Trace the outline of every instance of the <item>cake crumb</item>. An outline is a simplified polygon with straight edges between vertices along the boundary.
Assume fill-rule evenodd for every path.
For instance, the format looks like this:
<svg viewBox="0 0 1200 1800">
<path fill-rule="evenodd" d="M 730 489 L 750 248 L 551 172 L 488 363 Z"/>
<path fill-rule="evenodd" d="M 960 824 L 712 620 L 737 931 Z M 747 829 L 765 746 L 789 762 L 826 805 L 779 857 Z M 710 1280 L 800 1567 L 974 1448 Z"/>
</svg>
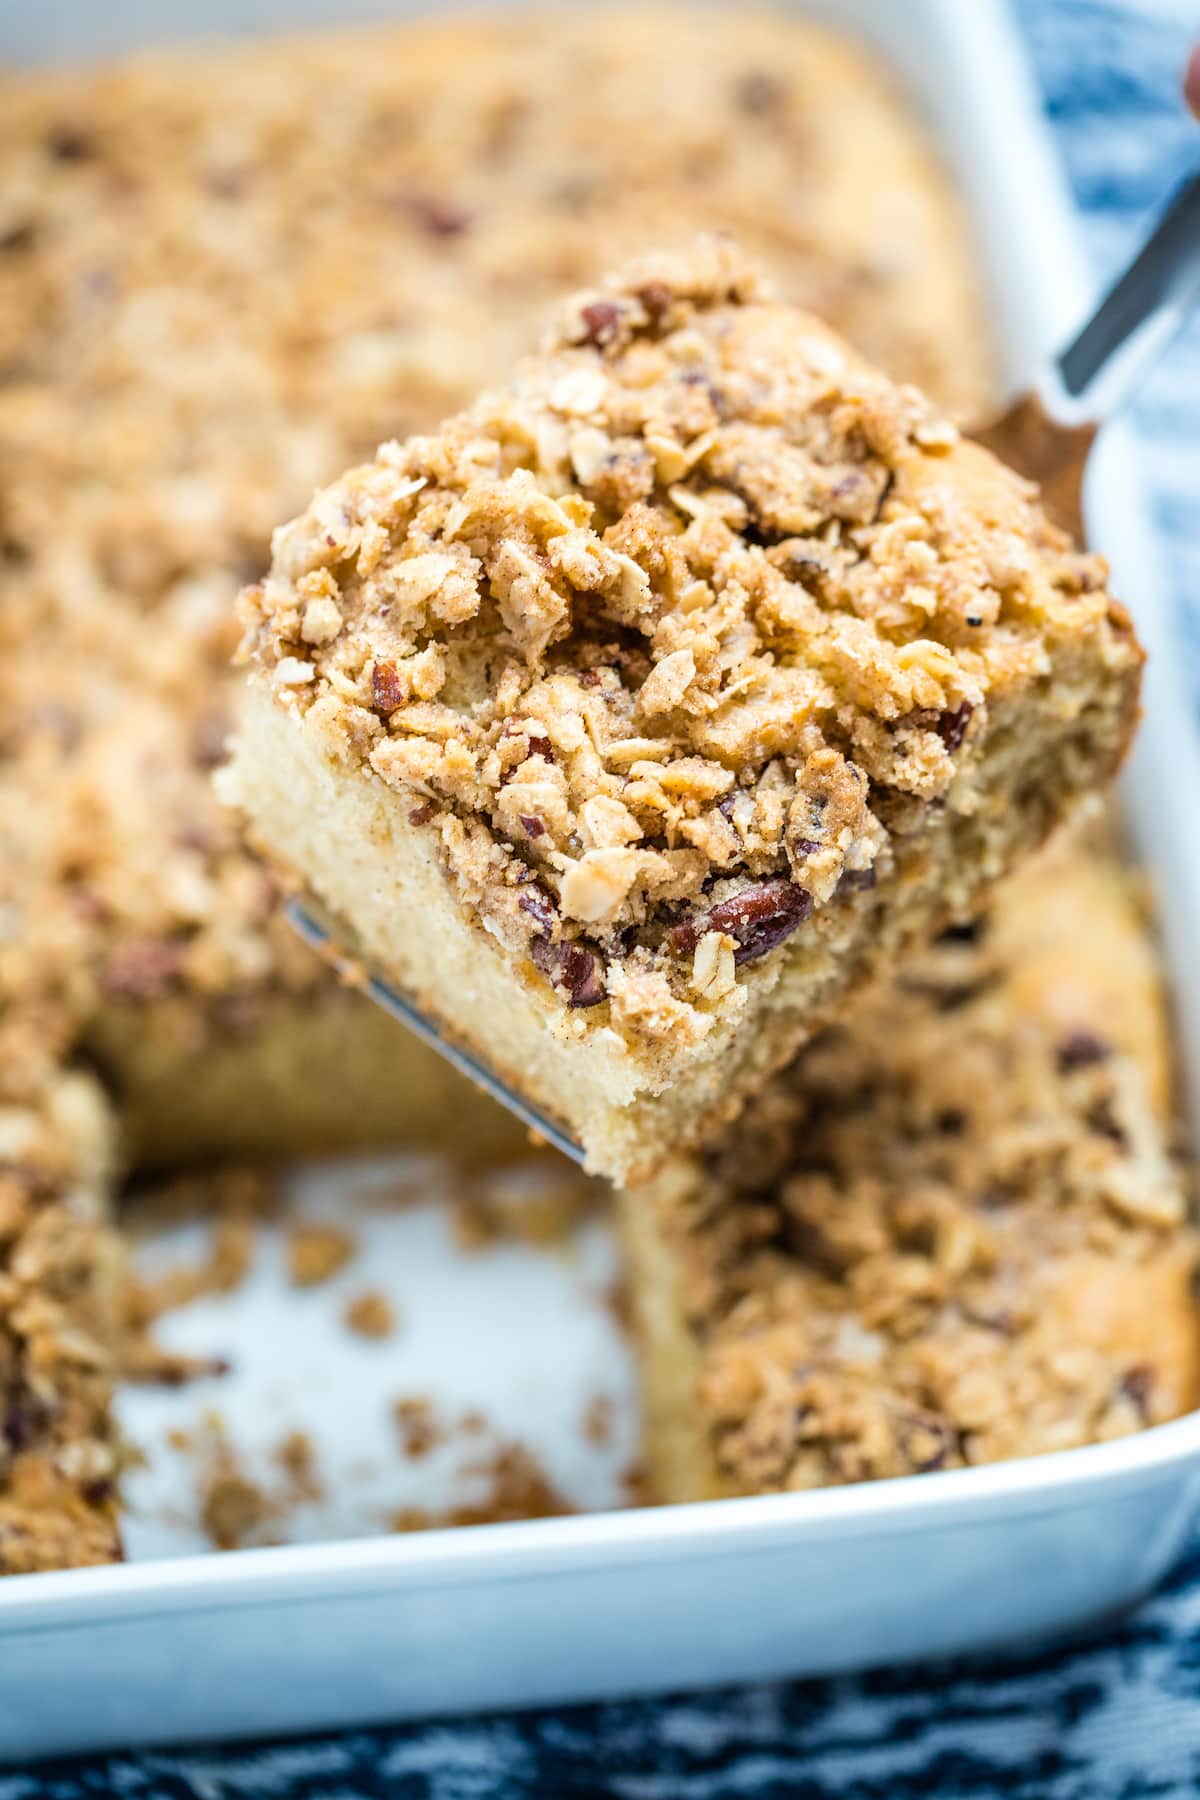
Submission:
<svg viewBox="0 0 1200 1800">
<path fill-rule="evenodd" d="M 229 1445 L 222 1442 L 217 1448 L 211 1465 L 202 1476 L 200 1487 L 200 1515 L 203 1529 L 216 1549 L 226 1550 L 242 1547 L 271 1519 L 274 1510 L 262 1488 L 242 1472 Z"/>
<path fill-rule="evenodd" d="M 468 1252 L 483 1249 L 502 1241 L 515 1241 L 545 1250 L 563 1245 L 596 1201 L 597 1185 L 564 1164 L 563 1158 L 537 1155 L 480 1171 L 454 1193 L 453 1229 L 457 1245 Z"/>
<path fill-rule="evenodd" d="M 434 1510 L 416 1507 L 401 1507 L 389 1517 L 388 1528 L 396 1533 L 494 1523 L 499 1523 L 569 1515 L 576 1511 L 531 1452 L 517 1441 L 503 1440 L 483 1459 L 463 1469 L 464 1476 L 482 1477 L 487 1485 L 480 1501 Z"/>
<path fill-rule="evenodd" d="M 273 1459 L 283 1472 L 288 1481 L 291 1499 L 296 1503 L 308 1501 L 319 1502 L 324 1498 L 324 1489 L 317 1470 L 315 1447 L 311 1438 L 307 1432 L 297 1429 L 286 1434 L 273 1453 Z"/>
<path fill-rule="evenodd" d="M 621 1475 L 622 1505 L 631 1509 L 654 1504 L 648 1471 L 642 1461 L 636 1460 L 625 1468 Z"/>
<path fill-rule="evenodd" d="M 402 1396 L 393 1402 L 392 1414 L 399 1433 L 401 1452 L 407 1460 L 421 1460 L 446 1439 L 445 1427 L 436 1420 L 432 1403 L 426 1396 Z"/>
<path fill-rule="evenodd" d="M 246 1278 L 252 1265 L 255 1243 L 255 1227 L 247 1217 L 218 1217 L 211 1222 L 207 1255 L 200 1262 L 171 1269 L 156 1277 L 131 1276 L 124 1298 L 126 1322 L 132 1336 L 169 1311 L 178 1310 L 207 1295 L 234 1292 Z"/>
<path fill-rule="evenodd" d="M 583 1414 L 582 1433 L 588 1442 L 598 1447 L 605 1447 L 611 1442 L 614 1418 L 614 1405 L 611 1396 L 599 1392 L 589 1400 Z"/>
<path fill-rule="evenodd" d="M 227 1358 L 219 1354 L 200 1355 L 172 1350 L 158 1343 L 151 1328 L 164 1314 L 189 1305 L 208 1294 L 233 1292 L 246 1279 L 254 1256 L 255 1227 L 247 1216 L 228 1216 L 212 1220 L 207 1255 L 196 1264 L 179 1266 L 156 1277 L 143 1277 L 129 1269 L 120 1290 L 117 1338 L 117 1364 L 123 1381 L 179 1387 L 190 1382 L 227 1375 L 231 1366 Z"/>
<path fill-rule="evenodd" d="M 343 1312 L 343 1321 L 347 1328 L 358 1336 L 380 1340 L 393 1336 L 396 1324 L 395 1310 L 386 1295 L 376 1289 L 368 1289 L 351 1298 Z"/>
<path fill-rule="evenodd" d="M 220 1355 L 196 1355 L 171 1350 L 159 1344 L 147 1333 L 123 1342 L 119 1359 L 119 1372 L 122 1380 L 133 1384 L 181 1387 L 195 1381 L 223 1377 L 229 1374 L 232 1366 L 228 1358 Z"/>
<path fill-rule="evenodd" d="M 353 1236 L 340 1227 L 308 1222 L 294 1225 L 289 1232 L 287 1254 L 289 1279 L 294 1287 L 305 1287 L 323 1284 L 339 1272 L 353 1256 L 356 1246 Z"/>
<path fill-rule="evenodd" d="M 623 1340 L 631 1341 L 634 1333 L 632 1299 L 627 1278 L 623 1273 L 618 1273 L 600 1295 L 601 1302 L 607 1311 Z"/>
</svg>

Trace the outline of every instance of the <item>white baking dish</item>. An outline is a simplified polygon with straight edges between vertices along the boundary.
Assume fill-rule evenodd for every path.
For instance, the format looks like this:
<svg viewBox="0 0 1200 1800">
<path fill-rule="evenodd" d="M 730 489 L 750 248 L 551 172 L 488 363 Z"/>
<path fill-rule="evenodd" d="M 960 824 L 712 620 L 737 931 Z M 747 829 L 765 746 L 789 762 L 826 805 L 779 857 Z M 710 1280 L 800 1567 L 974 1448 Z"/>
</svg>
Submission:
<svg viewBox="0 0 1200 1800">
<path fill-rule="evenodd" d="M 510 1707 L 863 1666 L 1070 1633 L 1132 1605 L 1160 1580 L 1178 1552 L 1200 1491 L 1200 1417 L 1193 1416 L 1128 1440 L 1030 1461 L 835 1491 L 204 1556 L 10 1580 L 0 1591 L 0 1757 L 208 1736 L 291 1732 L 416 1714 Z M 825 0 L 817 8 L 876 43 L 926 110 L 970 206 L 1009 374 L 1015 380 L 1080 317 L 1089 298 L 1068 207 L 1003 0 Z M 1152 652 L 1147 722 L 1126 784 L 1130 816 L 1159 893 L 1196 1118 L 1200 1115 L 1200 981 L 1192 946 L 1200 905 L 1200 835 L 1193 829 L 1200 756 L 1181 682 L 1166 599 L 1126 442 L 1112 433 L 1095 468 L 1090 517 Z M 8 0 L 0 20 L 0 55 L 69 56 L 203 30 L 402 12 L 386 0 L 349 7 L 319 0 L 195 0 L 166 9 L 149 0 L 114 8 Z"/>
</svg>

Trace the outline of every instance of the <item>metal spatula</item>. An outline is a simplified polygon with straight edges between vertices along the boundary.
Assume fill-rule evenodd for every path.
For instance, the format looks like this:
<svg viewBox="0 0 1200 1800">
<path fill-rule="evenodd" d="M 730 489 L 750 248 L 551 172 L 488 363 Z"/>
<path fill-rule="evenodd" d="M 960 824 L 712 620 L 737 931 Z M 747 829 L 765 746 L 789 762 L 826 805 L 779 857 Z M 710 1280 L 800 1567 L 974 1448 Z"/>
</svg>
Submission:
<svg viewBox="0 0 1200 1800">
<path fill-rule="evenodd" d="M 1018 395 L 997 419 L 972 429 L 971 435 L 1014 469 L 1040 484 L 1049 513 L 1079 540 L 1083 541 L 1082 491 L 1087 459 L 1101 425 L 1129 397 L 1146 365 L 1172 340 L 1200 299 L 1200 176 L 1198 172 L 1181 185 L 1142 247 L 1077 335 L 1038 374 L 1032 387 Z"/>
<path fill-rule="evenodd" d="M 1129 394 L 1148 360 L 1167 345 L 1200 299 L 1200 172 L 1183 183 L 1140 251 L 1074 339 L 1040 371 L 1032 387 L 1018 396 L 1001 416 L 971 433 L 1001 459 L 1041 485 L 1049 512 L 1077 538 L 1083 539 L 1082 488 L 1087 458 L 1102 423 Z M 488 1066 L 440 1030 L 386 980 L 362 970 L 361 961 L 339 944 L 335 931 L 308 900 L 294 900 L 286 911 L 303 938 L 348 975 L 377 1003 L 550 1144 L 579 1163 L 584 1154 L 560 1126 L 507 1087 Z"/>
</svg>

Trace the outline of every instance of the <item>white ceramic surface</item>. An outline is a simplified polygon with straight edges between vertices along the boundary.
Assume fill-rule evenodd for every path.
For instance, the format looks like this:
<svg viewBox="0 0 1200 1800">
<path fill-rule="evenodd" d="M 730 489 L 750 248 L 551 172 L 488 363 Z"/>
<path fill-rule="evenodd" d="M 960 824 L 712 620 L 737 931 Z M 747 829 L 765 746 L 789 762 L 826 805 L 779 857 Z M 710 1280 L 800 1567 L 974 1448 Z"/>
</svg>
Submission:
<svg viewBox="0 0 1200 1800">
<path fill-rule="evenodd" d="M 1189 1527 L 1200 1486 L 1200 1417 L 1193 1416 L 1128 1440 L 1021 1463 L 818 1493 L 232 1553 L 157 1557 L 122 1567 L 15 1579 L 0 1588 L 0 1758 L 97 1746 L 288 1732 L 418 1714 L 509 1707 L 862 1666 L 1070 1633 L 1135 1603 L 1166 1573 Z M 1090 295 L 1064 194 L 1004 0 L 824 0 L 813 8 L 858 29 L 885 53 L 926 110 L 969 203 L 1009 373 L 1015 380 L 1083 314 Z M 1147 721 L 1127 781 L 1128 809 L 1159 894 L 1193 1102 L 1200 1102 L 1200 976 L 1193 950 L 1200 907 L 1200 841 L 1191 816 L 1200 786 L 1200 752 L 1180 683 L 1166 600 L 1127 445 L 1114 431 L 1093 472 L 1091 523 L 1152 652 Z M 81 0 L 6 0 L 0 11 L 0 57 L 64 57 L 195 32 L 415 10 L 383 0 L 176 0 L 127 0 L 118 8 Z M 552 1321 L 561 1302 L 547 1290 L 542 1317 Z"/>
</svg>

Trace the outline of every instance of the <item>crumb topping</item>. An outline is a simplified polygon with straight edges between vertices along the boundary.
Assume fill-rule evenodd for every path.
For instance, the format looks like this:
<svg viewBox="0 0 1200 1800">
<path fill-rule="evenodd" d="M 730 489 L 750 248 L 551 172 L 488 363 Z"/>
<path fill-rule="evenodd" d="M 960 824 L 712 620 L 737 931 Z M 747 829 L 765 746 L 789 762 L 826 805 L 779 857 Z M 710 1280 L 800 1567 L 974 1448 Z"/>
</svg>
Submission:
<svg viewBox="0 0 1200 1800">
<path fill-rule="evenodd" d="M 111 1561 L 119 1556 L 115 1485 L 122 1457 L 110 1409 L 125 1262 L 121 1243 L 108 1221 L 101 1194 L 109 1158 L 109 1125 L 98 1093 L 84 1076 L 62 1075 L 21 1106 L 0 1104 L 0 1574 Z"/>
<path fill-rule="evenodd" d="M 392 1337 L 396 1327 L 395 1309 L 386 1295 L 378 1289 L 366 1289 L 351 1298 L 344 1309 L 343 1318 L 347 1329 L 354 1334 L 369 1339 L 383 1340 Z"/>
<path fill-rule="evenodd" d="M 737 1005 L 740 968 L 769 955 L 825 906 L 852 904 L 894 865 L 894 838 L 920 831 L 933 808 L 970 809 L 973 774 L 992 724 L 1015 697 L 1044 686 L 1088 644 L 1113 671 L 1136 671 L 1138 653 L 1097 558 L 1081 555 L 1044 517 L 1032 489 L 970 444 L 920 396 L 872 371 L 816 320 L 773 301 L 737 251 L 716 239 L 641 261 L 598 293 L 570 302 L 542 355 L 435 435 L 387 445 L 274 535 L 271 572 L 243 595 L 244 651 L 279 699 L 420 808 L 462 898 L 576 1010 L 604 1005 L 617 1027 L 653 1036 L 699 1034 L 712 1010 Z"/>
<path fill-rule="evenodd" d="M 1180 1171 L 1167 1157 L 1141 1065 L 1080 986 L 1048 959 L 1030 990 L 1039 902 L 1036 885 L 1016 935 L 1003 918 L 946 937 L 844 1026 L 828 1032 L 750 1108 L 729 1147 L 667 1204 L 667 1227 L 680 1255 L 685 1303 L 702 1348 L 698 1399 L 721 1471 L 741 1490 L 800 1488 L 973 1464 L 1103 1440 L 1170 1418 L 1194 1403 L 1200 1334 L 1194 1287 L 1196 1252 Z M 1124 956 L 1120 940 L 1097 934 L 1094 954 Z"/>
<path fill-rule="evenodd" d="M 336 1225 L 300 1221 L 289 1230 L 287 1245 L 287 1264 L 289 1280 L 294 1287 L 307 1287 L 321 1285 L 330 1280 L 349 1262 L 356 1252 L 357 1244 L 352 1233 Z"/>
<path fill-rule="evenodd" d="M 436 1510 L 407 1506 L 396 1511 L 387 1522 L 389 1530 L 400 1533 L 566 1516 L 577 1510 L 528 1447 L 517 1441 L 502 1439 L 480 1457 L 463 1465 L 462 1477 L 482 1484 L 481 1498 L 473 1502 L 458 1504 Z"/>
</svg>

